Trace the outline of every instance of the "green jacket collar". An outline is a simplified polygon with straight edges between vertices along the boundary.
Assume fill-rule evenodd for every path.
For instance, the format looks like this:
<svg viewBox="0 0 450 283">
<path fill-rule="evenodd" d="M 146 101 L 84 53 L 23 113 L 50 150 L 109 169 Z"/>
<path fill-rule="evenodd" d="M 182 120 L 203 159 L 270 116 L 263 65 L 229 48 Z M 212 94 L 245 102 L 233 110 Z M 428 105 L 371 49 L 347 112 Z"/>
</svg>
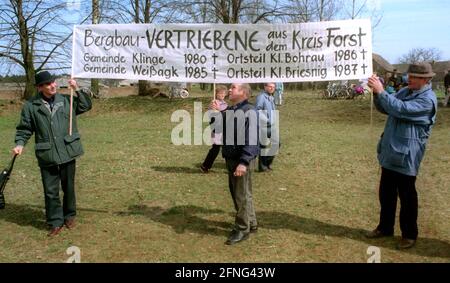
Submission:
<svg viewBox="0 0 450 283">
<path fill-rule="evenodd" d="M 33 100 L 33 104 L 40 105 L 44 104 L 43 103 L 43 95 L 40 91 L 34 98 Z M 64 98 L 61 94 L 57 93 L 56 92 L 54 102 L 55 104 L 59 102 L 64 102 Z"/>
<path fill-rule="evenodd" d="M 50 117 L 52 116 L 52 115 L 43 102 L 43 95 L 40 91 L 34 98 L 33 100 L 33 104 L 37 106 L 39 106 L 39 110 L 46 115 Z M 54 105 L 56 105 L 59 103 L 65 104 L 64 103 L 64 98 L 61 94 L 57 93 L 55 95 Z"/>
</svg>

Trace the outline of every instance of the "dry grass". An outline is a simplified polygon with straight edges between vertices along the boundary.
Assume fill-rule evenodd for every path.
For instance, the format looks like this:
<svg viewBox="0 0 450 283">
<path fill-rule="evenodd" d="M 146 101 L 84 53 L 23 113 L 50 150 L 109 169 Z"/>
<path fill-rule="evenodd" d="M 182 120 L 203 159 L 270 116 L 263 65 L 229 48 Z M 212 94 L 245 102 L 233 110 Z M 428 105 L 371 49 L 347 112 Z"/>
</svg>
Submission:
<svg viewBox="0 0 450 283">
<path fill-rule="evenodd" d="M 82 133 L 86 154 L 77 162 L 78 227 L 72 231 L 65 230 L 61 235 L 51 239 L 46 237 L 42 185 L 31 141 L 25 154 L 18 161 L 6 191 L 7 209 L 0 211 L 0 262 L 63 262 L 69 257 L 64 253 L 69 246 L 76 245 L 81 249 L 81 262 L 367 262 L 367 248 L 372 245 L 381 247 L 381 262 L 450 262 L 450 179 L 448 170 L 450 159 L 450 109 L 440 109 L 438 120 L 433 132 L 417 183 L 419 194 L 419 240 L 416 247 L 407 251 L 399 251 L 394 248 L 400 232 L 397 227 L 395 239 L 368 240 L 363 237 L 363 233 L 375 227 L 378 217 L 377 187 L 379 175 L 375 154 L 375 148 L 386 117 L 374 112 L 374 127 L 370 128 L 370 108 L 368 100 L 348 101 L 326 101 L 309 92 L 289 92 L 284 106 L 280 107 L 282 148 L 280 155 L 274 160 L 275 172 L 253 174 L 254 196 L 260 230 L 247 241 L 232 247 L 223 244 L 233 223 L 233 207 L 228 190 L 224 160 L 218 159 L 213 172 L 207 175 L 201 174 L 197 167 L 206 155 L 209 146 L 175 146 L 171 144 L 170 133 L 175 124 L 170 122 L 170 114 L 177 109 L 186 109 L 192 113 L 194 101 L 203 101 L 205 106 L 209 98 L 196 97 L 185 100 L 148 99 L 134 96 L 94 101 L 94 110 L 80 117 L 79 126 Z M 6 166 L 20 109 L 3 104 L 0 108 L 0 166 Z"/>
</svg>

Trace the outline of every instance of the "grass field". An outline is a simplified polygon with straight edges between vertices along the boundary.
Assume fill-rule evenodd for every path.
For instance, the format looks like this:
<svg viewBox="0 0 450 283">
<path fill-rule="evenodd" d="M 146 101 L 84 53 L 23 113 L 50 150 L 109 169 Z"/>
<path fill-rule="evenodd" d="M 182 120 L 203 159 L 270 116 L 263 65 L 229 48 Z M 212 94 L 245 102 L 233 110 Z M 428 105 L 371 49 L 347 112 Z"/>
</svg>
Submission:
<svg viewBox="0 0 450 283">
<path fill-rule="evenodd" d="M 260 229 L 246 241 L 234 246 L 223 245 L 234 222 L 234 210 L 228 190 L 224 161 L 219 157 L 211 174 L 201 174 L 198 165 L 206 155 L 209 146 L 173 146 L 170 139 L 172 129 L 176 124 L 170 121 L 171 112 L 178 109 L 193 111 L 194 100 L 207 104 L 208 98 L 200 95 L 184 100 L 153 99 L 134 96 L 94 101 L 94 109 L 78 118 L 86 155 L 77 161 L 77 181 L 78 225 L 75 230 L 65 230 L 53 239 L 46 236 L 43 191 L 39 172 L 33 150 L 33 140 L 27 145 L 25 154 L 20 157 L 5 192 L 7 207 L 0 211 L 0 262 L 66 262 L 66 248 L 75 245 L 81 249 L 81 262 L 367 262 L 369 245 L 381 248 L 381 262 L 450 262 L 450 108 L 440 108 L 417 182 L 419 197 L 419 241 L 413 249 L 402 251 L 394 249 L 400 236 L 397 222 L 395 238 L 368 240 L 362 234 L 376 227 L 379 210 L 377 190 L 380 172 L 374 152 L 386 117 L 374 111 L 372 128 L 370 124 L 370 100 L 322 101 L 315 93 L 289 91 L 285 103 L 280 109 L 282 148 L 274 163 L 275 171 L 268 173 L 253 173 L 254 198 Z M 21 106 L 0 100 L 0 167 L 7 166 Z"/>
</svg>

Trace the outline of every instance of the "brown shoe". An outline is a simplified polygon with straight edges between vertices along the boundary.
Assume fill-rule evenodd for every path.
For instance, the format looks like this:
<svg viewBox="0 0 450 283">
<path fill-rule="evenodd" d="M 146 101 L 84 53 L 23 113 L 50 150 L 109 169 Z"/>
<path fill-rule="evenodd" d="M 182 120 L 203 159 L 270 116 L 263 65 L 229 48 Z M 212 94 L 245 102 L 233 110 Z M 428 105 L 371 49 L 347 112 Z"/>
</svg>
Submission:
<svg viewBox="0 0 450 283">
<path fill-rule="evenodd" d="M 416 241 L 417 240 L 412 239 L 402 238 L 399 242 L 397 246 L 398 249 L 407 249 L 411 248 L 415 245 Z"/>
<path fill-rule="evenodd" d="M 65 221 L 65 226 L 69 229 L 73 229 L 75 226 L 75 218 L 71 218 Z"/>
<path fill-rule="evenodd" d="M 389 234 L 384 234 L 384 233 L 377 229 L 374 230 L 369 232 L 365 235 L 366 238 L 373 239 L 377 238 L 388 237 L 393 236 Z"/>
<path fill-rule="evenodd" d="M 52 237 L 57 235 L 62 231 L 63 227 L 64 226 L 59 226 L 61 227 L 55 227 L 51 228 L 51 229 L 47 236 Z"/>
</svg>

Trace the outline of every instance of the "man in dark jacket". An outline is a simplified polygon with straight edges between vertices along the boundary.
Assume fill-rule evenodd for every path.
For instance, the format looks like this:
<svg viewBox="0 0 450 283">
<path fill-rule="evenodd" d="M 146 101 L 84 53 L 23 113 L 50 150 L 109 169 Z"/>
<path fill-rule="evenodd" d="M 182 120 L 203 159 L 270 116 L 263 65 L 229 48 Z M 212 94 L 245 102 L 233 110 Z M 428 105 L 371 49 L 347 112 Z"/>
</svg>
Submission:
<svg viewBox="0 0 450 283">
<path fill-rule="evenodd" d="M 88 111 L 93 107 L 88 93 L 78 90 L 76 80 L 69 80 L 70 87 L 76 91 L 73 101 L 73 128 L 72 135 L 69 135 L 70 97 L 57 93 L 55 79 L 49 72 L 45 71 L 37 74 L 35 78 L 38 94 L 25 103 L 22 110 L 20 121 L 16 129 L 14 154 L 22 154 L 23 148 L 32 135 L 35 134 L 35 153 L 40 168 L 44 189 L 45 197 L 46 219 L 50 229 L 49 236 L 54 236 L 60 233 L 64 225 L 70 229 L 75 226 L 76 204 L 74 185 L 75 175 L 75 159 L 84 153 L 82 147 L 75 117 L 80 114 Z M 59 196 L 60 184 L 64 193 L 62 207 Z"/>
<path fill-rule="evenodd" d="M 443 102 L 443 106 L 446 107 L 448 103 L 450 96 L 450 68 L 449 70 L 448 68 L 447 73 L 444 78 L 445 97 L 445 98 Z"/>
<path fill-rule="evenodd" d="M 258 134 L 258 118 L 255 109 L 248 101 L 251 91 L 249 84 L 232 84 L 229 93 L 229 99 L 232 104 L 227 110 L 223 112 L 223 143 L 222 154 L 225 159 L 228 172 L 229 188 L 236 211 L 235 222 L 235 226 L 225 244 L 231 245 L 242 241 L 248 238 L 249 234 L 257 231 L 257 225 L 256 216 L 253 204 L 252 191 L 251 168 L 255 159 L 259 155 Z M 212 108 L 218 110 L 219 106 L 213 103 Z"/>
</svg>

